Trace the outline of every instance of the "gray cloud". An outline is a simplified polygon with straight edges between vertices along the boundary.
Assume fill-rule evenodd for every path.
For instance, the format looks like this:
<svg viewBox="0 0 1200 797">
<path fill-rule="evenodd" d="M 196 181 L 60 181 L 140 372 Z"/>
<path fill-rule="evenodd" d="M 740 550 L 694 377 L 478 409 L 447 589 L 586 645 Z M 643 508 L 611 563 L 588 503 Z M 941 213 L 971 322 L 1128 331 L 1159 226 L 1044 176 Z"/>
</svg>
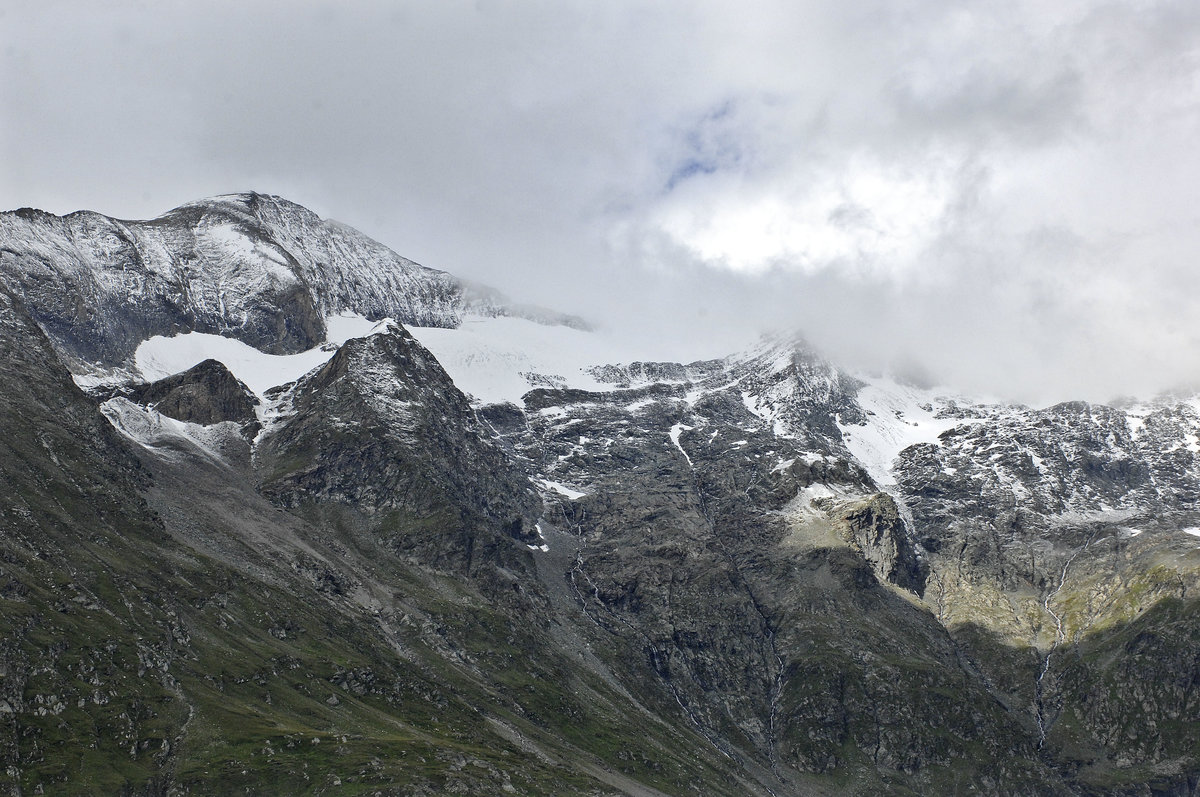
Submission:
<svg viewBox="0 0 1200 797">
<path fill-rule="evenodd" d="M 1200 114 L 1200 9 L 1187 2 L 849 3 L 664 3 L 456 2 L 439 3 L 208 3 L 34 3 L 0 6 L 0 204 L 145 217 L 199 196 L 244 189 L 275 192 L 353 225 L 422 262 L 496 285 L 515 296 L 587 313 L 684 356 L 710 354 L 743 343 L 762 326 L 799 327 L 830 355 L 862 368 L 914 361 L 963 386 L 1038 401 L 1077 395 L 1100 399 L 1195 381 L 1200 372 L 1196 202 L 1200 156 L 1194 145 Z"/>
</svg>

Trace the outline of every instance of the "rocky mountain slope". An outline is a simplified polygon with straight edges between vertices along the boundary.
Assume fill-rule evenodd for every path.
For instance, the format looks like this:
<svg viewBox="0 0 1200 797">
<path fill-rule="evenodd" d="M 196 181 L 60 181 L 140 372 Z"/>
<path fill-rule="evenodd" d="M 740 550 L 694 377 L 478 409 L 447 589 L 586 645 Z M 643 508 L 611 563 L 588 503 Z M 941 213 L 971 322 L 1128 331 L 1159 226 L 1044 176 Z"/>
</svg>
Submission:
<svg viewBox="0 0 1200 797">
<path fill-rule="evenodd" d="M 494 291 L 415 264 L 347 226 L 320 218 L 307 209 L 276 197 L 252 193 L 224 196 L 184 205 L 150 221 L 122 221 L 84 210 L 60 218 L 31 208 L 0 214 L 0 271 L 32 315 L 64 353 L 104 365 L 119 363 L 148 337 L 196 331 L 225 335 L 271 353 L 294 353 L 326 341 L 325 318 L 347 308 L 374 319 L 389 317 L 410 325 L 455 327 L 467 313 L 529 315 L 545 311 L 514 307 Z M 550 321 L 579 322 L 550 314 Z"/>
<path fill-rule="evenodd" d="M 95 214 L 0 213 L 0 413 L 5 433 L 0 441 L 0 785 L 15 793 L 678 794 L 1195 794 L 1200 783 L 1200 402 L 1186 398 L 1118 408 L 1070 402 L 1045 409 L 979 403 L 839 371 L 792 337 L 767 338 L 753 351 L 689 364 L 605 360 L 600 338 L 570 318 L 510 306 L 495 294 L 411 263 L 361 235 L 278 198 L 251 194 L 194 202 L 149 222 L 120 222 Z"/>
</svg>

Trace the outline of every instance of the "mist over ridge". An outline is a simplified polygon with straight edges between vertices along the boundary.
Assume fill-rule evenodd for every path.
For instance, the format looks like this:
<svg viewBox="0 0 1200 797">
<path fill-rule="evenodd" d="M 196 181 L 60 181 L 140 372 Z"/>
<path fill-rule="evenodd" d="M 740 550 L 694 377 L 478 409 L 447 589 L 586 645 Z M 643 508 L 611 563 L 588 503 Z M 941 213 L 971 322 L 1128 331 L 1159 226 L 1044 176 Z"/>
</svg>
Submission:
<svg viewBox="0 0 1200 797">
<path fill-rule="evenodd" d="M 953 4 L 763 3 L 746 13 L 711 4 L 556 4 L 552 7 L 449 3 L 427 8 L 309 2 L 283 18 L 268 4 L 220 4 L 214 9 L 68 4 L 6 8 L 1 82 L 0 207 L 34 206 L 61 214 L 83 207 L 121 218 L 147 218 L 192 199 L 248 188 L 278 194 L 363 231 L 408 258 L 498 288 L 516 299 L 579 313 L 686 355 L 730 350 L 766 328 L 799 329 L 823 352 L 853 368 L 912 361 L 956 387 L 1034 402 L 1150 394 L 1196 381 L 1200 366 L 1195 185 L 1200 184 L 1196 40 L 1200 15 L 1192 4 L 1162 0 L 1148 4 L 1024 3 L 1002 10 Z"/>
</svg>

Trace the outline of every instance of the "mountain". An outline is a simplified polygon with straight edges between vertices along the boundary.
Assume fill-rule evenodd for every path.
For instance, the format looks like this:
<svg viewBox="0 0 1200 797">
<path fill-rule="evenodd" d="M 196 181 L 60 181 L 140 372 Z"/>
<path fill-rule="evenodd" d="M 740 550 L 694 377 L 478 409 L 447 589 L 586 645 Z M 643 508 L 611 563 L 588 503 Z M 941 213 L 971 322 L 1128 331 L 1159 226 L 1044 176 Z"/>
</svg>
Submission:
<svg viewBox="0 0 1200 797">
<path fill-rule="evenodd" d="M 127 357 L 147 337 L 197 331 L 225 335 L 271 353 L 296 353 L 326 341 L 325 318 L 349 307 L 374 320 L 389 317 L 410 325 L 455 327 L 469 311 L 493 314 L 530 311 L 511 307 L 501 295 L 407 260 L 355 230 L 276 197 L 252 193 L 224 196 L 184 205 L 148 222 L 123 221 L 85 211 L 58 217 L 28 208 L 0 215 L 0 269 L 33 316 L 65 353 L 109 366 Z"/>
<path fill-rule="evenodd" d="M 0 215 L 0 630 L 0 784 L 15 794 L 200 794 L 251 793 L 708 795 L 907 794 L 1196 794 L 1200 786 L 1200 398 L 1164 399 L 1119 408 L 1074 402 L 1041 409 L 981 401 L 841 370 L 792 336 L 765 337 L 753 350 L 691 363 L 638 361 L 575 318 L 510 303 L 496 292 L 414 264 L 353 230 L 276 197 L 247 193 L 195 202 L 144 223 L 25 210 Z"/>
</svg>

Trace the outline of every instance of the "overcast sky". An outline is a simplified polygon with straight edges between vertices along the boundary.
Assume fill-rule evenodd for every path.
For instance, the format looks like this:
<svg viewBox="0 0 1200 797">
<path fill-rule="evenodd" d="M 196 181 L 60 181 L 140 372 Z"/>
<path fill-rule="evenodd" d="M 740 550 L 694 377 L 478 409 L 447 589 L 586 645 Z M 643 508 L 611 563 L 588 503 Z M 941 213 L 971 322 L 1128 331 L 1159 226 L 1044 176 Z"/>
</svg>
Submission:
<svg viewBox="0 0 1200 797">
<path fill-rule="evenodd" d="M 82 207 L 125 218 L 146 218 L 202 196 L 245 190 L 279 194 L 360 229 L 419 262 L 495 285 L 514 297 L 584 314 L 695 356 L 722 354 L 767 326 L 796 327 L 834 359 L 859 368 L 906 362 L 966 388 L 1035 401 L 1079 396 L 1100 400 L 1200 381 L 1200 2 L 907 1 L 903 0 L 806 2 L 362 2 L 0 2 L 0 208 L 34 206 L 62 214 Z"/>
</svg>

